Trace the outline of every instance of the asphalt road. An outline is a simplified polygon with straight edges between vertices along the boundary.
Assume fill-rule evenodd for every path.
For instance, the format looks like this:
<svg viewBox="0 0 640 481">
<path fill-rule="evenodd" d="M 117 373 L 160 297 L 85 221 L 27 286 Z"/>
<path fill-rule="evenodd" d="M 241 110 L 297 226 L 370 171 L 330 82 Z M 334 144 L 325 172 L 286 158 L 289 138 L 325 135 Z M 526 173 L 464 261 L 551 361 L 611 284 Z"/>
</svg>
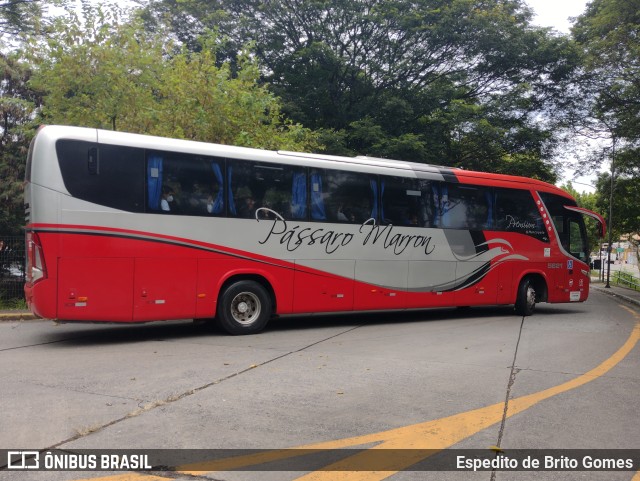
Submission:
<svg viewBox="0 0 640 481">
<path fill-rule="evenodd" d="M 378 469 L 319 471 L 324 462 L 297 465 L 297 471 L 272 470 L 227 472 L 216 466 L 181 466 L 181 472 L 26 472 L 0 471 L 0 480 L 73 480 L 101 477 L 104 481 L 158 481 L 172 479 L 349 481 L 446 479 L 519 480 L 640 480 L 638 470 L 610 472 L 576 471 L 515 472 L 501 471 L 399 471 L 427 459 L 424 453 L 412 449 L 475 449 L 493 453 L 497 446 L 507 454 L 514 449 L 640 449 L 640 310 L 594 291 L 585 304 L 539 305 L 533 317 L 519 318 L 508 307 L 273 320 L 266 331 L 256 336 L 233 337 L 187 321 L 128 326 L 70 324 L 58 325 L 45 321 L 0 322 L 1 409 L 0 449 L 271 449 L 308 447 L 321 449 L 382 447 L 390 449 L 389 465 Z M 238 462 L 246 468 L 252 459 L 246 456 Z"/>
</svg>

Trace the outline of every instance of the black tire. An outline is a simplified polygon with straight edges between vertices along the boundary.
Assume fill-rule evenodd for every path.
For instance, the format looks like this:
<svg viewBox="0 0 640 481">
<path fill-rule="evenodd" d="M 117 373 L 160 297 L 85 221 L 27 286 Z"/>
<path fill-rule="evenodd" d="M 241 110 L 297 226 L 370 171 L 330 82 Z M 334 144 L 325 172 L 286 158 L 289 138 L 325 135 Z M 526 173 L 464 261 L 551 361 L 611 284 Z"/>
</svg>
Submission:
<svg viewBox="0 0 640 481">
<path fill-rule="evenodd" d="M 261 331 L 266 325 L 272 313 L 271 299 L 266 289 L 259 283 L 249 280 L 242 280 L 234 283 L 225 288 L 220 295 L 218 305 L 216 319 L 221 328 L 230 334 L 234 335 L 253 334 Z"/>
<path fill-rule="evenodd" d="M 518 290 L 517 299 L 515 305 L 515 313 L 522 316 L 531 316 L 535 310 L 536 298 L 537 294 L 531 279 L 526 278 L 521 281 Z"/>
</svg>

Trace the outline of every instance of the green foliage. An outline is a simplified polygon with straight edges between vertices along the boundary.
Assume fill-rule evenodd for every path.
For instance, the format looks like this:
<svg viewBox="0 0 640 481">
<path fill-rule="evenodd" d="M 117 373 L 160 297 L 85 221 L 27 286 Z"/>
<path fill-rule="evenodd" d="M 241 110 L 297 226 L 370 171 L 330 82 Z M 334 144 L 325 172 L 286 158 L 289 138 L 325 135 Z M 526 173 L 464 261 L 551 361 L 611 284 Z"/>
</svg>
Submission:
<svg viewBox="0 0 640 481">
<path fill-rule="evenodd" d="M 638 39 L 640 35 L 640 0 L 595 0 L 589 4 L 585 13 L 579 17 L 573 29 L 573 33 L 584 54 L 585 75 L 582 84 L 582 94 L 587 102 L 585 109 L 586 117 L 593 119 L 593 128 L 602 130 L 610 137 L 614 137 L 619 141 L 617 154 L 624 155 L 625 150 L 635 150 L 636 155 L 640 146 L 640 43 Z M 635 164 L 640 166 L 639 156 L 635 155 Z"/>
<path fill-rule="evenodd" d="M 27 84 L 30 74 L 29 68 L 14 54 L 6 55 L 0 54 L 0 70 L 2 77 L 0 84 L 0 116 L 1 120 L 0 129 L 0 233 L 6 235 L 19 235 L 24 221 L 23 188 L 23 181 L 25 173 L 25 164 L 29 143 L 33 135 L 33 127 L 32 120 L 37 100 L 36 94 L 30 90 Z"/>
<path fill-rule="evenodd" d="M 592 133 L 611 139 L 615 143 L 615 179 L 613 209 L 614 239 L 620 234 L 636 234 L 640 232 L 640 216 L 637 208 L 640 191 L 640 181 L 637 176 L 640 171 L 640 46 L 638 40 L 640 33 L 640 0 L 594 0 L 588 4 L 586 12 L 579 17 L 573 29 L 573 34 L 584 53 L 584 75 L 581 81 L 581 92 L 584 103 L 581 117 L 588 119 L 587 125 Z M 598 179 L 598 207 L 608 214 L 611 184 L 610 174 L 601 174 Z M 592 164 L 599 166 L 602 161 L 601 151 L 592 154 Z M 611 149 L 609 155 L 614 153 Z"/>
<path fill-rule="evenodd" d="M 637 201 L 640 197 L 640 179 L 636 177 L 618 176 L 616 175 L 614 184 L 613 199 L 613 212 L 614 238 L 618 238 L 622 234 L 640 234 L 640 212 Z M 608 217 L 611 188 L 611 178 L 609 173 L 599 175 L 597 183 L 597 189 L 599 193 L 597 206 L 601 212 L 606 212 Z"/>
<path fill-rule="evenodd" d="M 284 120 L 278 99 L 263 86 L 258 84 L 259 69 L 250 49 L 245 49 L 237 59 L 235 74 L 228 62 L 217 65 L 216 37 L 207 32 L 200 39 L 200 50 L 196 52 L 175 48 L 167 32 L 145 33 L 138 21 L 122 22 L 116 13 L 87 9 L 83 23 L 74 17 L 63 19 L 48 42 L 39 44 L 32 57 L 36 68 L 31 85 L 43 93 L 42 120 L 47 123 L 78 125 L 205 141 L 274 149 L 303 150 L 317 147 L 314 136 L 301 126 Z"/>
<path fill-rule="evenodd" d="M 224 40 L 222 47 L 229 56 L 245 39 L 252 39 L 265 70 L 263 75 L 271 90 L 283 100 L 283 111 L 291 118 L 321 132 L 329 153 L 358 153 L 501 172 L 515 173 L 537 164 L 530 172 L 545 180 L 555 181 L 554 167 L 549 162 L 555 146 L 553 118 L 578 59 L 570 41 L 529 25 L 531 14 L 519 0 L 496 0 L 480 3 L 470 0 L 374 0 L 363 3 L 355 0 L 282 1 L 234 0 L 155 0 L 143 14 L 149 28 L 158 28 L 170 12 L 173 32 L 190 47 L 204 27 L 215 28 Z M 536 113 L 546 110 L 546 119 Z"/>
<path fill-rule="evenodd" d="M 39 28 L 42 16 L 42 7 L 45 2 L 38 0 L 0 0 L 0 34 L 15 36 L 28 31 L 34 31 Z"/>
<path fill-rule="evenodd" d="M 159 62 L 163 54 L 163 45 L 138 35 L 134 25 L 118 25 L 118 20 L 99 10 L 86 18 L 84 25 L 74 14 L 59 20 L 56 28 L 46 43 L 40 42 L 30 55 L 35 68 L 31 86 L 44 94 L 44 103 L 40 115 L 43 122 L 126 130 L 143 129 L 149 124 L 146 113 L 153 100 L 153 88 L 160 74 Z"/>
<path fill-rule="evenodd" d="M 612 277 L 611 282 L 617 285 L 636 290 L 636 291 L 640 291 L 640 280 L 636 277 L 629 273 L 621 271 L 612 271 Z"/>
<path fill-rule="evenodd" d="M 0 291 L 0 309 L 5 310 L 10 310 L 25 311 L 29 309 L 24 299 L 18 299 L 14 298 L 10 299 L 2 299 Z"/>
</svg>

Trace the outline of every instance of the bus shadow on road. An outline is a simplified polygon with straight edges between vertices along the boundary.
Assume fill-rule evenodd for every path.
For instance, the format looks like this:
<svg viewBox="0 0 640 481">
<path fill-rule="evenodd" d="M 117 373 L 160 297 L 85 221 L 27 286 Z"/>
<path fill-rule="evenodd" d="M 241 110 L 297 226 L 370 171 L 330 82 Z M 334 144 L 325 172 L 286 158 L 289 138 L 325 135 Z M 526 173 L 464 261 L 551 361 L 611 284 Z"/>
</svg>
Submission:
<svg viewBox="0 0 640 481">
<path fill-rule="evenodd" d="M 511 306 L 482 306 L 469 308 L 440 308 L 423 310 L 324 314 L 305 316 L 289 316 L 271 319 L 264 332 L 252 336 L 276 335 L 292 332 L 318 329 L 357 328 L 372 326 L 405 324 L 417 324 L 446 321 L 486 320 L 492 318 L 511 318 L 514 322 L 520 322 L 522 318 L 516 315 Z M 190 319 L 179 321 L 161 321 L 139 324 L 107 323 L 109 324 L 63 323 L 57 327 L 55 332 L 49 332 L 43 335 L 42 342 L 65 345 L 95 345 L 129 343 L 152 341 L 171 341 L 214 337 L 233 338 L 212 322 L 194 322 Z M 555 306 L 545 305 L 537 308 L 535 313 L 530 319 L 552 316 L 580 314 L 582 312 L 567 306 Z M 238 339 L 247 338 L 239 335 Z"/>
<path fill-rule="evenodd" d="M 96 324 L 78 323 L 60 323 L 55 332 L 49 332 L 43 336 L 43 343 L 58 343 L 62 345 L 94 345 L 128 343 L 152 341 L 166 341 L 197 338 L 210 335 L 214 332 L 210 326 L 203 323 L 197 323 L 190 320 L 180 321 L 160 321 L 141 324 L 105 323 Z"/>
<path fill-rule="evenodd" d="M 494 317 L 505 317 L 510 316 L 517 320 L 518 316 L 514 314 L 512 306 L 483 306 L 470 308 L 439 308 L 402 311 L 368 312 L 329 314 L 318 314 L 311 316 L 295 316 L 278 318 L 271 321 L 266 330 L 270 332 L 306 329 L 315 329 L 325 327 L 361 327 L 386 324 L 390 325 L 414 323 L 418 324 L 438 321 L 476 319 L 484 319 Z"/>
</svg>

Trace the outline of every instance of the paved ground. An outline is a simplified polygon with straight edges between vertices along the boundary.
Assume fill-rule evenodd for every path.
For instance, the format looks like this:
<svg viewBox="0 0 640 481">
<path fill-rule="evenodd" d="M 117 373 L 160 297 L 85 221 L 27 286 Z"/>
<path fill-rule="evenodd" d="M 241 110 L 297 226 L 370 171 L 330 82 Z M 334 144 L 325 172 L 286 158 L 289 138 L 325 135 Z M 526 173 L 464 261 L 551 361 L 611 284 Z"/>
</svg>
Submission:
<svg viewBox="0 0 640 481">
<path fill-rule="evenodd" d="M 631 292 L 596 287 L 589 301 L 583 304 L 540 305 L 534 317 L 517 318 L 510 308 L 480 308 L 462 312 L 453 310 L 279 320 L 258 336 L 231 337 L 188 322 L 155 323 L 141 326 L 59 324 L 43 321 L 9 321 L 0 323 L 0 364 L 6 368 L 2 372 L 0 447 L 46 449 L 169 448 L 246 449 L 371 447 L 400 448 L 388 470 L 314 471 L 325 464 L 305 465 L 297 471 L 221 472 L 210 465 L 169 473 L 160 469 L 138 474 L 51 472 L 16 473 L 0 472 L 0 479 L 67 481 L 100 476 L 109 481 L 157 481 L 171 479 L 247 481 L 252 480 L 335 480 L 354 481 L 440 479 L 632 480 L 636 472 L 466 472 L 396 471 L 426 456 L 402 460 L 398 453 L 411 454 L 406 448 L 474 448 L 490 453 L 493 445 L 505 450 L 543 448 L 640 448 L 640 354 L 638 347 L 640 310 L 605 291 L 638 302 Z"/>
</svg>

